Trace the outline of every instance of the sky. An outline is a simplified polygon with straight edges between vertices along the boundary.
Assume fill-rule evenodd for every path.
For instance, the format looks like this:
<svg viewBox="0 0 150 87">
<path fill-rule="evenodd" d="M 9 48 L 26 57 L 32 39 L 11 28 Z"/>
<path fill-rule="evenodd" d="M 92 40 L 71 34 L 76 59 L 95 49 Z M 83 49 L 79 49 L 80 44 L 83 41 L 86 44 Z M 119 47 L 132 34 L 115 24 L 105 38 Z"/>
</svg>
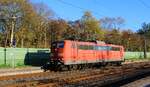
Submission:
<svg viewBox="0 0 150 87">
<path fill-rule="evenodd" d="M 31 0 L 31 2 L 36 3 L 41 2 L 48 6 L 49 9 L 53 10 L 56 16 L 60 18 L 62 18 L 66 20 L 75 20 L 80 19 L 85 11 L 87 11 L 87 10 L 92 12 L 92 15 L 98 19 L 100 19 L 104 17 L 121 17 L 125 19 L 125 25 L 121 27 L 125 29 L 130 29 L 133 31 L 137 31 L 141 26 L 143 22 L 149 23 L 150 21 L 150 0 Z"/>
</svg>

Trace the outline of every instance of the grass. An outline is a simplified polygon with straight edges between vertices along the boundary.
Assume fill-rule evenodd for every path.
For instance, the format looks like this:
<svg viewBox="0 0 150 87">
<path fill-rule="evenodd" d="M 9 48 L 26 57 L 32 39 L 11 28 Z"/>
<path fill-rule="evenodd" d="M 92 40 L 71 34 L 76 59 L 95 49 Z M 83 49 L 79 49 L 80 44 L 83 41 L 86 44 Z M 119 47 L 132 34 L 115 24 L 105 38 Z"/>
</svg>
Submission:
<svg viewBox="0 0 150 87">
<path fill-rule="evenodd" d="M 7 64 L 6 64 L 2 64 L 1 63 L 0 68 L 10 68 L 12 66 Z"/>
<path fill-rule="evenodd" d="M 1 64 L 0 66 L 1 70 L 3 67 L 4 69 L 7 68 L 5 69 L 10 68 L 20 68 L 30 67 L 30 66 L 19 63 L 18 63 L 14 66 L 16 67 L 11 66 L 13 65 L 7 64 Z"/>
<path fill-rule="evenodd" d="M 30 67 L 32 66 L 21 64 L 23 63 L 17 63 L 16 66 L 16 68 L 21 68 Z"/>
<path fill-rule="evenodd" d="M 125 59 L 125 61 L 133 61 L 131 62 L 138 61 L 148 61 L 149 60 L 150 62 L 150 58 L 132 58 L 128 59 Z"/>
</svg>

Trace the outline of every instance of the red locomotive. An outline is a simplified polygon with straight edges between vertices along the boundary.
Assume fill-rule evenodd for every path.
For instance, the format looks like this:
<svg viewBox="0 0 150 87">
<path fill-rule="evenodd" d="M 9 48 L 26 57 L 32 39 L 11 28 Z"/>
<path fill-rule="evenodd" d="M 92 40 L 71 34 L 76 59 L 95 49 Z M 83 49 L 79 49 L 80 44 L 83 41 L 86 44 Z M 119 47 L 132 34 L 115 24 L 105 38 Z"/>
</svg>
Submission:
<svg viewBox="0 0 150 87">
<path fill-rule="evenodd" d="M 59 70 L 65 67 L 65 68 L 70 69 L 79 69 L 85 67 L 83 66 L 87 66 L 89 67 L 93 65 L 100 65 L 110 63 L 122 64 L 120 63 L 125 60 L 124 59 L 123 57 L 124 55 L 124 50 L 123 46 L 114 45 L 110 44 L 106 44 L 101 42 L 84 42 L 68 40 L 66 40 L 62 41 L 55 42 L 52 44 L 51 53 L 52 53 L 51 58 L 48 64 L 45 65 L 47 66 L 43 66 L 44 69 L 48 69 L 48 68 L 52 69 Z"/>
</svg>

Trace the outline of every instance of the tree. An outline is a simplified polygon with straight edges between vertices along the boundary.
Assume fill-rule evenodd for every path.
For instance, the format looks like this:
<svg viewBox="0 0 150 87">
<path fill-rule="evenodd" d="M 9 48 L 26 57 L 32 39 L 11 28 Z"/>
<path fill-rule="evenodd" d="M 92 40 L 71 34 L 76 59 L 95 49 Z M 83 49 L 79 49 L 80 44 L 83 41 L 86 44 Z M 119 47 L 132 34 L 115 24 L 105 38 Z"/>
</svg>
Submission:
<svg viewBox="0 0 150 87">
<path fill-rule="evenodd" d="M 132 33 L 130 36 L 129 44 L 128 49 L 128 51 L 142 51 L 143 47 L 143 39 L 140 37 L 141 36 L 135 33 Z"/>
<path fill-rule="evenodd" d="M 121 39 L 122 43 L 122 44 L 125 48 L 125 50 L 129 51 L 130 49 L 130 43 L 132 32 L 131 30 L 125 30 L 123 31 L 122 32 L 122 36 L 121 34 L 122 41 Z"/>
<path fill-rule="evenodd" d="M 150 48 L 150 45 L 147 43 L 150 43 L 149 38 L 150 40 L 149 36 L 150 38 L 150 23 L 143 23 L 141 29 L 140 29 L 136 32 L 140 35 L 142 35 L 140 36 L 144 39 L 143 44 L 144 48 L 143 46 L 144 50 L 144 55 L 146 52 L 147 49 L 149 52 Z"/>
<path fill-rule="evenodd" d="M 147 37 L 149 37 L 150 35 L 150 23 L 143 23 L 142 26 L 142 28 L 137 31 L 138 34 L 143 35 Z"/>
<path fill-rule="evenodd" d="M 83 25 L 80 20 L 75 20 L 77 21 L 70 21 L 68 22 L 69 26 L 69 29 L 68 27 L 66 34 L 67 32 L 67 39 L 78 40 L 82 40 L 82 38 L 81 38 L 83 33 L 84 33 Z M 69 37 L 68 38 L 68 36 L 69 36 Z"/>
<path fill-rule="evenodd" d="M 37 32 L 35 34 L 37 42 L 37 45 L 40 47 L 47 47 L 47 44 L 50 44 L 48 42 L 48 38 L 46 37 L 50 37 L 48 35 L 49 21 L 51 21 L 51 17 L 52 19 L 54 14 L 52 10 L 48 8 L 48 6 L 42 3 L 35 3 L 37 4 L 33 4 L 34 10 L 36 13 L 37 14 L 36 19 L 37 20 L 36 23 L 36 28 L 35 32 Z"/>
<path fill-rule="evenodd" d="M 47 32 L 48 30 L 48 24 L 51 19 L 53 12 L 46 7 L 45 5 L 40 3 L 36 4 L 32 4 L 27 0 L 1 0 L 0 3 L 0 18 L 3 18 L 3 20 L 0 20 L 1 26 L 3 26 L 3 33 L 2 33 L 4 37 L 2 41 L 3 43 L 5 39 L 5 45 L 9 46 L 6 43 L 11 40 L 9 38 L 11 33 L 11 31 L 10 33 L 12 26 L 12 22 L 11 17 L 16 15 L 17 19 L 14 23 L 15 23 L 15 28 L 14 33 L 16 41 L 18 47 L 47 47 L 46 43 L 48 43 L 46 36 L 47 38 L 48 36 Z M 46 45 L 43 45 L 44 44 Z"/>
<path fill-rule="evenodd" d="M 66 32 L 68 27 L 69 27 L 67 22 L 66 21 L 62 19 L 57 19 L 59 20 L 51 20 L 49 23 L 49 30 L 48 31 L 50 32 L 48 32 L 51 37 L 50 40 L 51 38 L 51 42 L 57 41 L 61 41 L 65 39 L 66 36 L 65 33 Z"/>
<path fill-rule="evenodd" d="M 109 30 L 105 33 L 105 37 L 104 41 L 107 43 L 112 44 L 116 44 L 121 45 L 121 32 L 119 30 L 115 29 L 111 30 Z"/>
<path fill-rule="evenodd" d="M 123 26 L 125 22 L 125 20 L 121 17 L 111 18 L 109 17 L 105 17 L 101 19 L 100 18 L 101 27 L 104 29 L 120 29 L 122 25 Z"/>
<path fill-rule="evenodd" d="M 1 0 L 0 3 L 0 14 L 1 12 L 0 17 L 3 18 L 4 21 L 3 22 L 4 33 L 3 33 L 5 37 L 4 40 L 5 38 L 5 47 L 7 44 L 6 45 L 7 41 L 11 41 L 9 39 L 11 32 L 10 32 L 13 26 L 12 25 L 13 21 L 12 17 L 16 16 L 19 17 L 23 17 L 24 14 L 23 14 L 25 10 L 24 7 L 25 5 L 28 6 L 28 4 L 26 0 Z M 15 27 L 16 31 L 15 29 L 16 32 L 19 28 L 22 22 L 21 20 L 15 20 L 15 26 L 16 28 Z"/>
<path fill-rule="evenodd" d="M 104 34 L 101 28 L 100 27 L 99 21 L 94 18 L 91 13 L 87 11 L 88 12 L 85 12 L 80 21 L 82 26 L 83 32 L 82 34 L 81 32 L 81 39 L 84 41 L 89 41 L 102 40 L 103 38 L 103 34 Z"/>
</svg>

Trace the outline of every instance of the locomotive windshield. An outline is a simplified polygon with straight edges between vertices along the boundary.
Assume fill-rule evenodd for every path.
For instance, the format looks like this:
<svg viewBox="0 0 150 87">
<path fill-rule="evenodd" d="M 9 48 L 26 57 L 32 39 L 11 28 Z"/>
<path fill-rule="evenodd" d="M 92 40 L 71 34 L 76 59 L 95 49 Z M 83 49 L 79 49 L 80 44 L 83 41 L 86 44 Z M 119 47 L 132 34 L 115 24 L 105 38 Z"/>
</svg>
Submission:
<svg viewBox="0 0 150 87">
<path fill-rule="evenodd" d="M 64 42 L 61 42 L 57 43 L 57 48 L 63 48 L 64 46 Z"/>
<path fill-rule="evenodd" d="M 52 45 L 53 48 L 63 48 L 64 46 L 64 42 L 54 42 Z"/>
</svg>

